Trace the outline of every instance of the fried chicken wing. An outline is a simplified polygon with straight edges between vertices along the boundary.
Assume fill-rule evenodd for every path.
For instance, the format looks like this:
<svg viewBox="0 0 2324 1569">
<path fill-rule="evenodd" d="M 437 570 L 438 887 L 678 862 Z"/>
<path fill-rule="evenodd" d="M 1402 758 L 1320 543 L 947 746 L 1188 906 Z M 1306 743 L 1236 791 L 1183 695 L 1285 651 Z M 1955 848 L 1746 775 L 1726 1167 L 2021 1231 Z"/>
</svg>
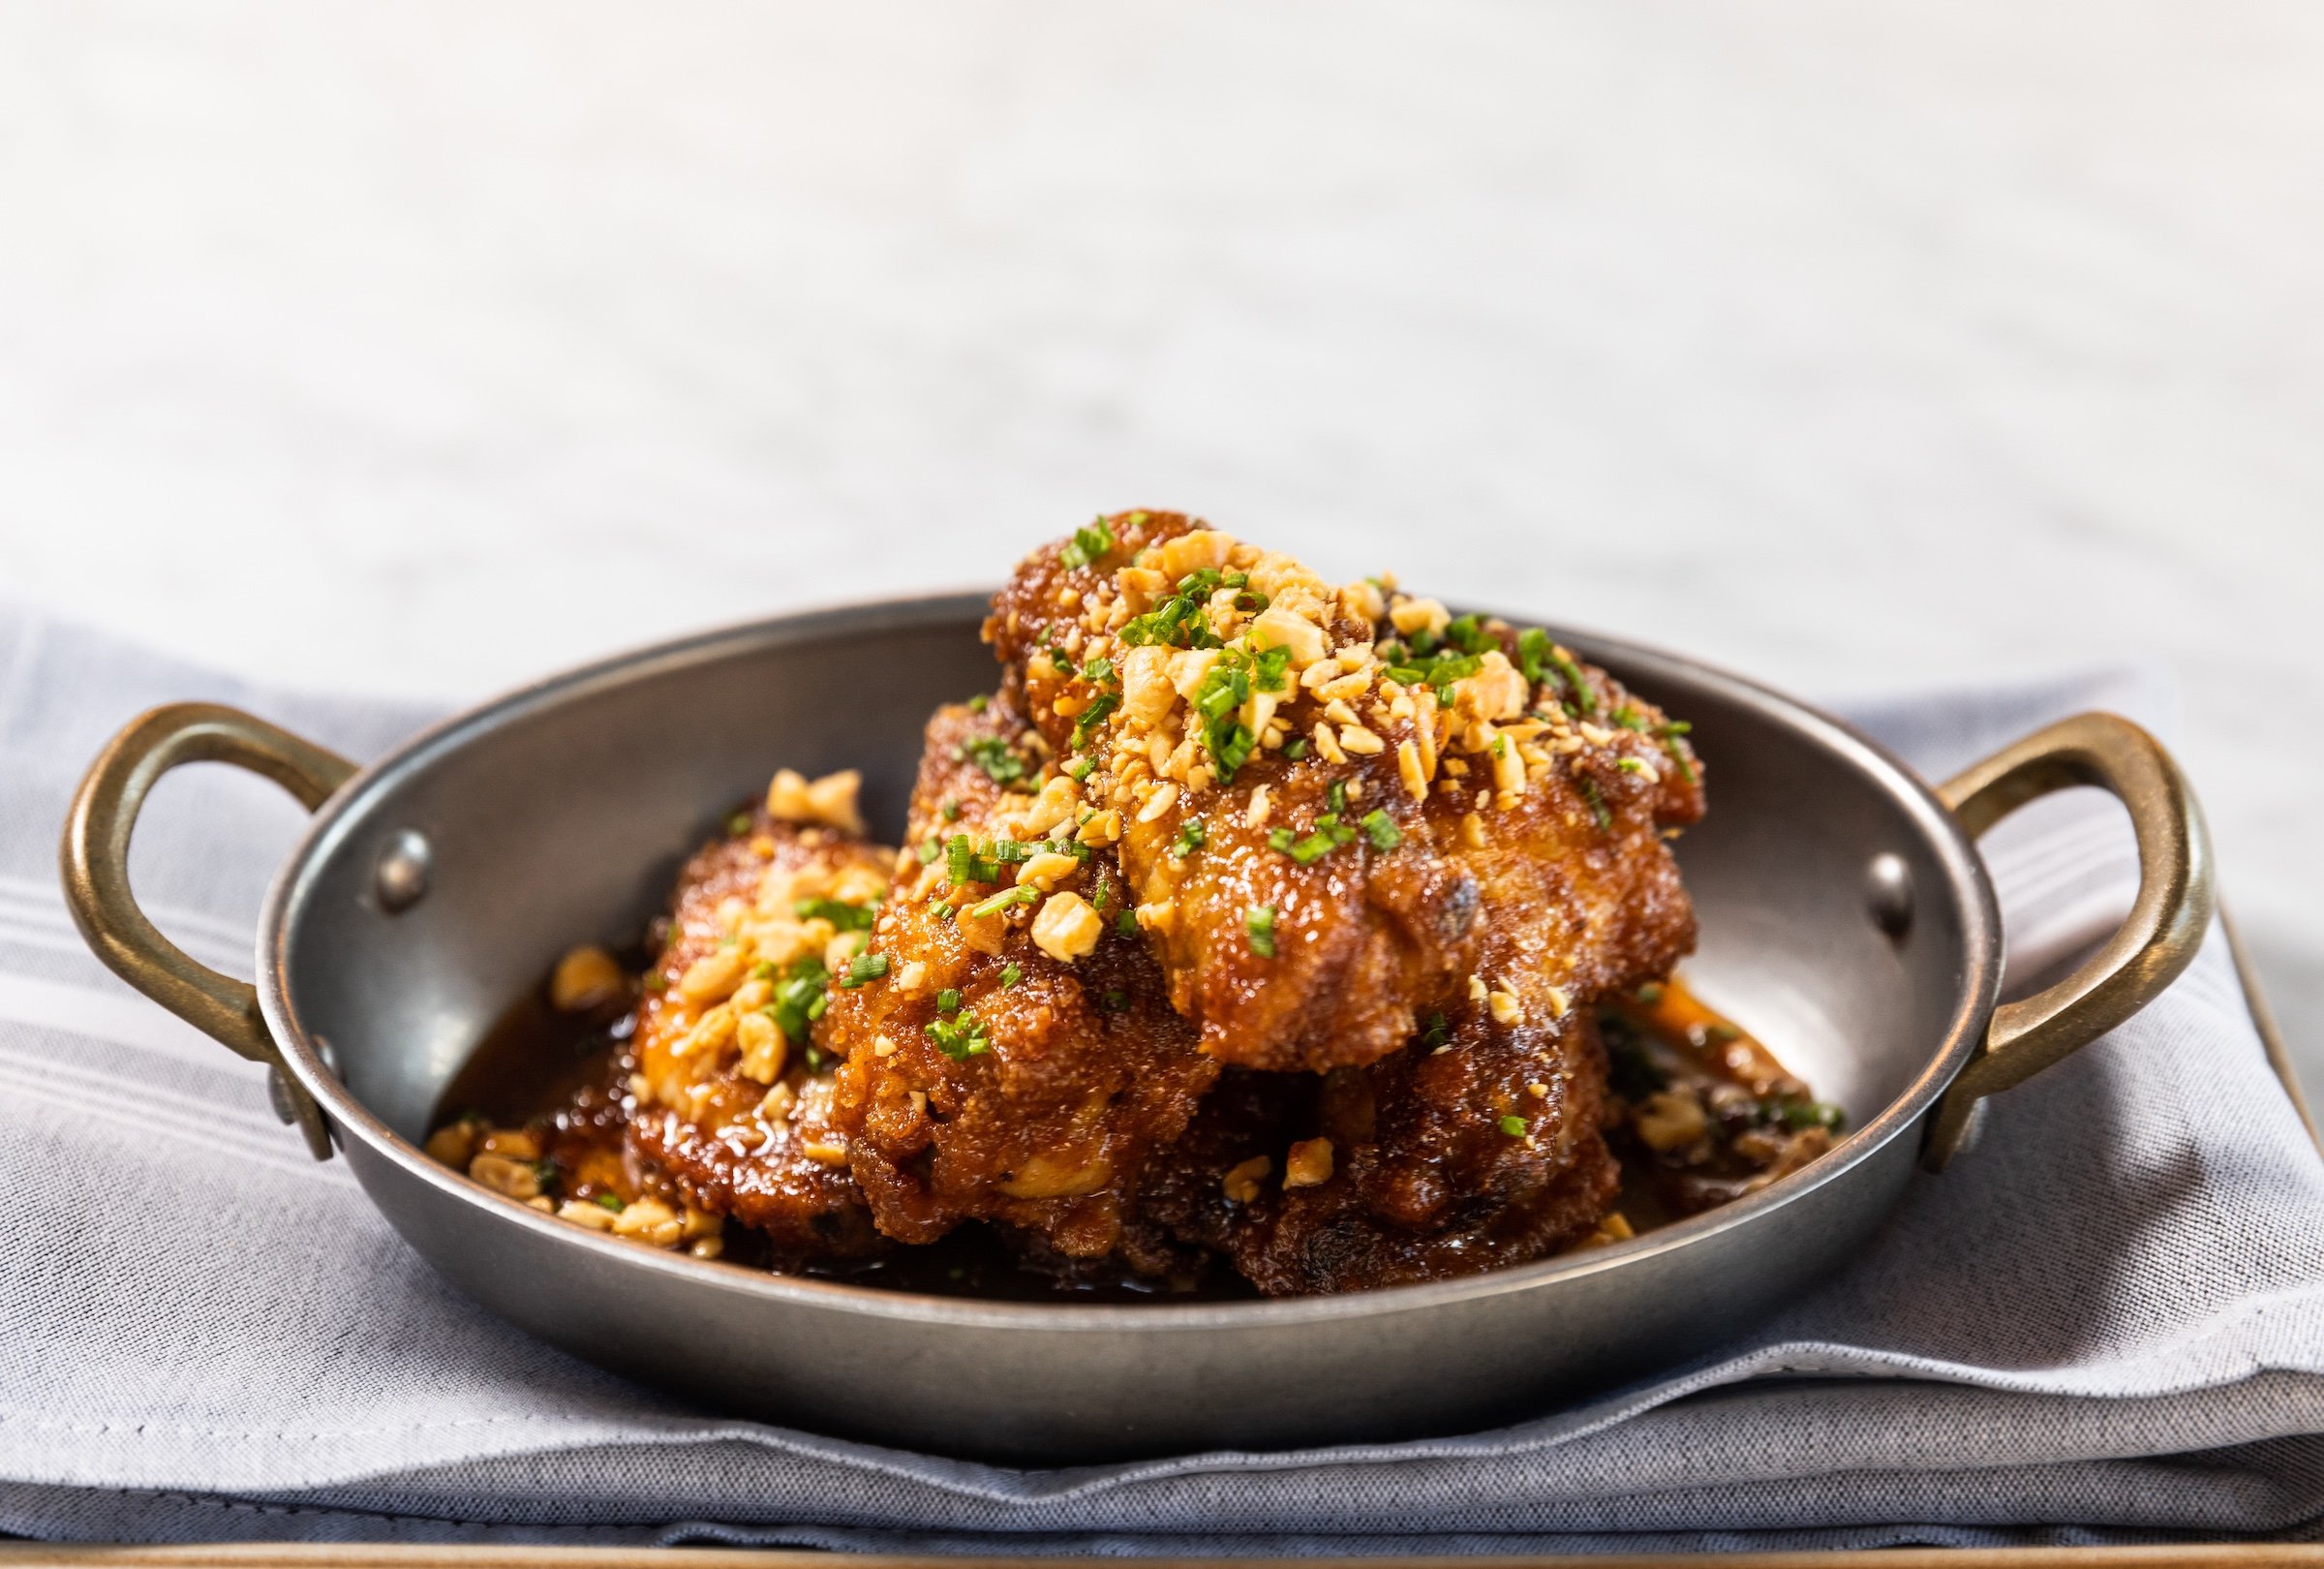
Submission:
<svg viewBox="0 0 2324 1569">
<path fill-rule="evenodd" d="M 1604 1079 L 1600 1049 L 1581 1014 L 1528 1027 L 1505 1025 L 1481 1004 L 1438 1025 L 1419 1043 L 1368 1066 L 1311 1075 L 1229 1070 L 1173 1157 L 1157 1165 L 1143 1217 L 1182 1242 L 1217 1249 L 1269 1295 L 1342 1292 L 1472 1274 L 1542 1258 L 1590 1235 L 1615 1197 L 1620 1174 L 1604 1139 Z"/>
<path fill-rule="evenodd" d="M 691 1204 L 763 1231 L 779 1253 L 794 1262 L 863 1255 L 882 1245 L 849 1171 L 845 1138 L 832 1126 L 834 1054 L 823 1046 L 830 977 L 848 978 L 886 886 L 892 853 L 865 842 L 853 828 L 852 788 L 844 775 L 812 786 L 786 772 L 748 822 L 698 851 L 681 873 L 657 973 L 662 983 L 641 999 L 632 1034 L 627 1138 L 636 1154 L 676 1180 Z"/>
<path fill-rule="evenodd" d="M 1116 826 L 1075 808 L 1076 783 L 1044 762 L 1040 738 L 1003 698 L 980 710 L 948 706 L 932 720 L 909 815 L 914 846 L 872 933 L 872 952 L 887 961 L 885 977 L 837 995 L 825 1023 L 844 1060 L 832 1116 L 849 1141 L 853 1172 L 884 1234 L 906 1243 L 929 1243 L 966 1219 L 994 1221 L 1035 1250 L 1076 1260 L 1121 1255 L 1136 1269 L 1159 1273 L 1175 1253 L 1149 1230 L 1125 1229 L 1153 1151 L 1177 1139 L 1218 1068 L 1197 1049 L 1195 1030 L 1172 1010 L 1160 972 L 1139 937 L 1117 929 L 1124 901 L 1109 845 Z"/>
<path fill-rule="evenodd" d="M 1223 1062 L 1274 1071 L 1361 1066 L 1397 1052 L 1493 966 L 1524 968 L 1530 979 L 1575 1000 L 1659 974 L 1693 943 L 1692 915 L 1663 836 L 1700 815 L 1699 769 L 1680 727 L 1541 633 L 1464 616 L 1370 581 L 1334 589 L 1288 557 L 1256 549 L 1175 513 L 1120 513 L 1027 558 L 996 600 L 985 632 L 1051 748 L 1086 769 L 1086 807 L 1121 815 L 1120 865 L 1177 1009 L 1199 1027 L 1203 1049 Z"/>
</svg>

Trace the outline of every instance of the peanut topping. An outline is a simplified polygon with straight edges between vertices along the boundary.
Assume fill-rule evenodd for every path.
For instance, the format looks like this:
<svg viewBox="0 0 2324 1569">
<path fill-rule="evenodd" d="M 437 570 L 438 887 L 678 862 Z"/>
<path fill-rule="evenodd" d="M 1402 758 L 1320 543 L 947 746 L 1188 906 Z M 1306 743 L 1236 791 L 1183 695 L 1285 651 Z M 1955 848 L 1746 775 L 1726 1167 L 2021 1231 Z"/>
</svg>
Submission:
<svg viewBox="0 0 2324 1569">
<path fill-rule="evenodd" d="M 1224 1173 L 1221 1180 L 1224 1196 L 1237 1204 L 1248 1204 L 1258 1196 L 1262 1180 L 1271 1172 L 1272 1162 L 1269 1156 L 1262 1154 L 1241 1162 Z"/>
<path fill-rule="evenodd" d="M 1081 895 L 1069 891 L 1052 894 L 1033 920 L 1032 939 L 1043 951 L 1058 961 L 1068 964 L 1093 951 L 1103 932 L 1103 921 Z"/>
<path fill-rule="evenodd" d="M 826 825 L 849 833 L 861 833 L 864 827 L 856 805 L 862 778 L 858 771 L 848 770 L 828 775 L 810 782 L 794 770 L 782 769 L 774 778 L 767 796 L 767 811 L 777 820 Z"/>
<path fill-rule="evenodd" d="M 1286 1189 L 1320 1184 L 1330 1180 L 1334 1170 L 1333 1146 L 1329 1138 L 1316 1138 L 1294 1143 L 1288 1152 L 1283 1184 Z"/>
</svg>

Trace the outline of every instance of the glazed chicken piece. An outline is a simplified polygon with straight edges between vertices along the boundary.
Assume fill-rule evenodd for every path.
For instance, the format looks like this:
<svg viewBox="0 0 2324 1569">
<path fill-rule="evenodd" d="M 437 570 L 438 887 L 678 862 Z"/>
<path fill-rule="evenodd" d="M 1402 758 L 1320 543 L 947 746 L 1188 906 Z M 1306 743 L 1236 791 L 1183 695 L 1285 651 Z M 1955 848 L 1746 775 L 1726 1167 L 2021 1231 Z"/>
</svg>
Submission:
<svg viewBox="0 0 2324 1569">
<path fill-rule="evenodd" d="M 778 777 L 764 805 L 688 861 L 677 885 L 667 941 L 635 1018 L 627 1113 L 628 1145 L 640 1158 L 673 1177 L 692 1207 L 764 1231 L 784 1266 L 873 1252 L 882 1245 L 848 1169 L 846 1139 L 833 1127 L 833 1070 L 840 1059 L 827 1045 L 829 997 L 864 977 L 867 935 L 886 889 L 893 853 L 864 841 L 855 815 L 853 774 L 809 783 L 787 771 Z"/>
<path fill-rule="evenodd" d="M 1217 1249 L 1269 1296 L 1342 1292 L 1475 1274 L 1542 1258 L 1593 1235 L 1617 1194 L 1620 1174 L 1602 1131 L 1605 1111 L 1601 1049 L 1579 1012 L 1534 1025 L 1505 1025 L 1481 1004 L 1435 1025 L 1420 1043 L 1365 1067 L 1310 1075 L 1229 1070 L 1178 1150 L 1157 1167 L 1144 1217 L 1180 1242 Z"/>
<path fill-rule="evenodd" d="M 913 850 L 899 858 L 898 887 L 872 931 L 872 952 L 887 963 L 883 978 L 836 995 L 825 1027 L 844 1058 L 832 1117 L 848 1139 L 854 1175 L 883 1233 L 903 1243 L 930 1243 L 966 1219 L 997 1222 L 1025 1252 L 1065 1261 L 1119 1257 L 1139 1272 L 1160 1273 L 1179 1262 L 1179 1251 L 1151 1228 L 1126 1228 L 1152 1152 L 1179 1137 L 1218 1067 L 1197 1050 L 1194 1029 L 1171 1010 L 1161 975 L 1138 935 L 1117 929 L 1124 902 L 1111 848 L 1119 819 L 1075 810 L 1075 783 L 1047 762 L 1042 740 L 1003 699 L 983 707 L 948 706 L 932 720 L 909 815 Z"/>
<path fill-rule="evenodd" d="M 1052 750 L 1086 777 L 1077 808 L 1120 814 L 1119 863 L 1177 1008 L 1199 1027 L 1203 1049 L 1222 1062 L 1268 1070 L 1358 1068 L 1404 1048 L 1432 1013 L 1457 1010 L 1482 977 L 1488 1006 L 1518 982 L 1573 1003 L 1659 975 L 1693 944 L 1693 918 L 1664 835 L 1700 816 L 1699 770 L 1680 726 L 1540 633 L 1463 616 L 1373 580 L 1333 589 L 1289 557 L 1261 551 L 1177 514 L 1133 512 L 1109 518 L 1027 558 L 996 600 L 985 632 Z"/>
</svg>

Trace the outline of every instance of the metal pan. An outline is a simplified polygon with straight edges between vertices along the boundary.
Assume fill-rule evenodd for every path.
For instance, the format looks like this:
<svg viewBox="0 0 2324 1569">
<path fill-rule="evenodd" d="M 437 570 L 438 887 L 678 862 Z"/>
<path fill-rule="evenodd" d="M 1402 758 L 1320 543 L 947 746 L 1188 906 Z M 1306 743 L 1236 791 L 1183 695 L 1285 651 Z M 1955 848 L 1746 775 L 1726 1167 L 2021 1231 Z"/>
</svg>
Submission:
<svg viewBox="0 0 2324 1569">
<path fill-rule="evenodd" d="M 66 893 L 94 951 L 131 983 L 244 1056 L 272 1065 L 278 1108 L 321 1159 L 342 1153 L 383 1215 L 448 1278 L 496 1313 L 582 1357 L 716 1406 L 786 1425 L 926 1450 L 1023 1462 L 1406 1437 L 1479 1428 L 1711 1349 L 1850 1256 L 1919 1167 L 1939 1172 L 1973 1131 L 1978 1104 L 2125 1020 L 2185 969 L 2213 911 L 2209 854 L 2197 803 L 2163 749 L 2125 719 L 2084 714 L 2027 738 L 1935 790 L 1849 727 L 1765 689 L 1677 657 L 1583 633 L 1556 635 L 1693 726 L 1713 774 L 1711 814 L 1678 847 L 1703 935 L 1688 971 L 1698 991 L 1765 1038 L 1856 1127 L 1823 1159 L 1740 1202 L 1626 1243 L 1475 1278 L 1328 1298 L 1224 1304 L 1100 1306 L 980 1303 L 778 1277 L 647 1249 L 550 1218 L 474 1184 L 418 1151 L 439 1094 L 498 1013 L 573 942 L 630 939 L 659 905 L 683 854 L 777 768 L 863 768 L 871 821 L 898 833 L 926 717 L 937 703 L 993 686 L 995 666 L 976 636 L 984 600 L 963 595 L 782 618 L 649 649 L 547 681 L 439 725 L 364 770 L 247 715 L 205 704 L 161 708 L 132 723 L 96 760 L 75 802 L 62 848 Z M 146 791 L 170 767 L 207 758 L 271 777 L 317 813 L 272 887 L 258 933 L 256 989 L 203 969 L 168 942 L 138 909 L 125 876 L 130 837 Z M 2080 784 L 2111 790 L 2128 807 L 2141 859 L 2141 889 L 2126 924 L 2069 977 L 2034 997 L 1996 1007 L 2003 952 L 1993 888 L 1972 841 L 2019 804 Z"/>
</svg>

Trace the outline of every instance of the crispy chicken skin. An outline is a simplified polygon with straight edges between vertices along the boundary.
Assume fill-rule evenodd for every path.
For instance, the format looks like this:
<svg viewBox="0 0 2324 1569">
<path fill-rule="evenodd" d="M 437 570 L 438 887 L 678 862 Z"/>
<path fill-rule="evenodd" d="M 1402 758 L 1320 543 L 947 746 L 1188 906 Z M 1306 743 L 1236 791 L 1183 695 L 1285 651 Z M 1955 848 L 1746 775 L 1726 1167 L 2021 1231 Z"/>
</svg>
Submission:
<svg viewBox="0 0 2324 1569">
<path fill-rule="evenodd" d="M 1218 1249 L 1269 1296 L 1343 1292 L 1467 1275 L 1538 1259 L 1589 1236 L 1616 1196 L 1620 1173 L 1604 1138 L 1605 1092 L 1600 1048 L 1578 1013 L 1540 1027 L 1509 1027 L 1479 1006 L 1445 1024 L 1442 1047 L 1420 1044 L 1362 1068 L 1340 1068 L 1320 1076 L 1229 1070 L 1178 1150 L 1155 1170 L 1143 1218 L 1183 1243 Z"/>
<path fill-rule="evenodd" d="M 1545 639 L 1363 582 L 1335 590 L 1284 555 L 1263 552 L 1175 513 L 1124 512 L 1027 557 L 996 600 L 985 632 L 1052 749 L 1090 760 L 1086 804 L 1122 815 L 1119 862 L 1177 1009 L 1199 1026 L 1203 1049 L 1223 1062 L 1273 1071 L 1362 1066 L 1405 1047 L 1431 1013 L 1459 1005 L 1473 977 L 1498 963 L 1575 1000 L 1645 978 L 1692 946 L 1692 915 L 1662 835 L 1701 814 L 1698 765 L 1659 711 Z"/>
<path fill-rule="evenodd" d="M 675 892 L 668 940 L 657 968 L 665 984 L 644 995 L 636 1015 L 627 1135 L 634 1153 L 674 1178 L 691 1204 L 763 1231 L 778 1253 L 797 1261 L 867 1254 L 882 1245 L 849 1172 L 844 1138 L 833 1129 L 828 1019 L 809 1019 L 827 969 L 843 973 L 862 934 L 848 931 L 886 890 L 892 853 L 867 843 L 847 827 L 776 819 L 761 806 L 745 831 L 705 846 L 685 865 Z M 770 799 L 784 806 L 785 781 L 780 778 Z M 802 918 L 802 905 L 828 912 Z"/>
<path fill-rule="evenodd" d="M 1178 1138 L 1218 1068 L 1198 1051 L 1193 1028 L 1172 1011 L 1160 973 L 1139 938 L 1116 930 L 1123 896 L 1110 850 L 1073 838 L 1083 828 L 1049 783 L 1071 784 L 1043 765 L 1039 739 L 1003 699 L 980 711 L 951 705 L 932 719 L 909 815 L 914 851 L 901 857 L 899 886 L 872 929 L 872 950 L 889 961 L 885 979 L 837 994 L 825 1023 L 846 1061 L 838 1077 L 834 1123 L 849 1137 L 854 1174 L 884 1234 L 906 1243 L 929 1243 L 967 1218 L 997 1222 L 1034 1251 L 1074 1260 L 1116 1256 L 1148 1274 L 1170 1267 L 1173 1251 L 1145 1231 L 1124 1232 L 1153 1151 Z M 1056 931 L 1051 904 L 1079 917 L 1074 933 Z M 962 846 L 970 879 L 954 882 L 955 844 Z M 986 859 L 1001 841 L 1022 860 Z M 1016 887 L 1021 899 L 976 913 Z M 1036 847 L 1071 844 L 1083 853 Z"/>
</svg>

